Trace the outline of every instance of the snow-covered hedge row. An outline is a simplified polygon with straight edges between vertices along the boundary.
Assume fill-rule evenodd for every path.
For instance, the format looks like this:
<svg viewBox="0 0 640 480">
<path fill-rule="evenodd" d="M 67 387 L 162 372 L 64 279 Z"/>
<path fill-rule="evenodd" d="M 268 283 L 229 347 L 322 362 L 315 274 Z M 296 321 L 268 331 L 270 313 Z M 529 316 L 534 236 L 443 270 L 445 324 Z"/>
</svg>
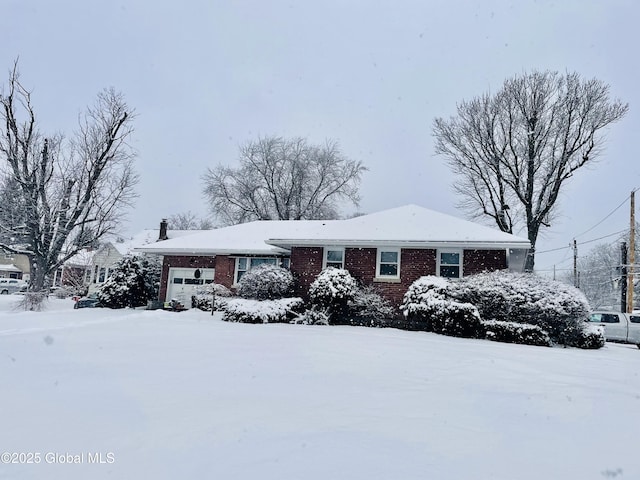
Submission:
<svg viewBox="0 0 640 480">
<path fill-rule="evenodd" d="M 482 326 L 484 327 L 486 339 L 500 342 L 542 346 L 551 346 L 551 341 L 547 333 L 543 329 L 538 326 L 518 323 L 492 320 L 482 321 Z"/>
<path fill-rule="evenodd" d="M 294 284 L 294 280 L 290 271 L 284 268 L 275 265 L 267 264 L 262 264 L 251 269 L 243 275 L 238 284 L 237 292 L 241 297 L 246 298 L 261 300 L 282 298 L 291 294 Z"/>
<path fill-rule="evenodd" d="M 406 294 L 401 308 L 407 319 L 406 327 L 460 336 L 475 336 L 483 339 L 487 334 L 492 340 L 545 345 L 552 343 L 587 348 L 598 348 L 604 344 L 604 337 L 597 332 L 590 330 L 586 321 L 590 308 L 582 292 L 568 285 L 529 274 L 519 274 L 500 271 L 464 277 L 453 281 L 438 277 L 422 277 L 412 284 Z M 536 328 L 523 327 L 518 328 L 512 324 L 530 325 Z M 497 321 L 492 324 L 485 321 Z"/>
<path fill-rule="evenodd" d="M 247 323 L 287 323 L 293 320 L 304 308 L 304 301 L 300 298 L 295 297 L 272 300 L 264 300 L 244 299 L 234 298 L 227 301 L 222 319 L 225 321 Z"/>
<path fill-rule="evenodd" d="M 471 303 L 476 306 L 483 319 L 536 325 L 548 333 L 551 340 L 555 343 L 576 346 L 581 340 L 590 309 L 587 299 L 581 291 L 569 285 L 534 275 L 498 271 L 465 277 L 456 282 L 451 282 L 455 290 L 452 295 L 459 301 Z"/>
</svg>

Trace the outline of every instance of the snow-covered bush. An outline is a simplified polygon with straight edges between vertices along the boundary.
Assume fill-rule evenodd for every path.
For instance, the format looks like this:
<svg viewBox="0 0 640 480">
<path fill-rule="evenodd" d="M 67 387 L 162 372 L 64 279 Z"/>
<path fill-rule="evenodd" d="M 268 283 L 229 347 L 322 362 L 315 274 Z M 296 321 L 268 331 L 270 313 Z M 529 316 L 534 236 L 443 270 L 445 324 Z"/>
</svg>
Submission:
<svg viewBox="0 0 640 480">
<path fill-rule="evenodd" d="M 223 285 L 214 283 L 207 284 L 197 289 L 196 294 L 191 297 L 192 308 L 197 308 L 204 311 L 211 311 L 211 303 L 215 295 L 215 310 L 224 310 L 224 306 L 228 298 L 233 296 L 233 292 Z"/>
<path fill-rule="evenodd" d="M 284 268 L 275 265 L 267 264 L 263 264 L 255 267 L 246 272 L 239 281 L 237 292 L 240 297 L 261 300 L 282 298 L 292 293 L 294 284 L 294 280 L 290 271 Z"/>
<path fill-rule="evenodd" d="M 551 346 L 551 341 L 547 332 L 538 326 L 518 323 L 493 320 L 482 321 L 485 332 L 485 338 L 495 341 L 508 343 L 512 343 L 541 346 Z"/>
<path fill-rule="evenodd" d="M 303 299 L 295 297 L 296 298 L 285 298 L 273 300 L 267 300 L 243 299 L 235 298 L 227 301 L 222 319 L 225 321 L 247 323 L 287 323 L 293 320 L 304 307 Z"/>
<path fill-rule="evenodd" d="M 383 326 L 387 324 L 389 320 L 394 318 L 397 314 L 396 310 L 390 302 L 383 297 L 371 286 L 358 286 L 354 291 L 351 299 L 347 303 L 349 323 L 354 325 L 369 326 Z"/>
<path fill-rule="evenodd" d="M 48 296 L 46 292 L 41 291 L 39 292 L 27 292 L 23 294 L 21 300 L 17 303 L 15 308 L 18 310 L 33 311 L 39 312 L 45 310 L 48 302 Z"/>
<path fill-rule="evenodd" d="M 458 301 L 452 294 L 454 290 L 452 283 L 445 278 L 432 276 L 426 276 L 418 279 L 410 286 L 404 297 L 401 308 L 407 320 L 406 328 L 429 331 L 446 335 L 471 338 L 480 336 L 482 331 L 481 320 L 479 313 L 475 306 L 469 303 Z"/>
<path fill-rule="evenodd" d="M 54 297 L 58 299 L 63 299 L 71 297 L 77 294 L 75 290 L 71 287 L 67 286 L 63 286 L 63 287 L 56 288 L 53 292 Z M 83 295 L 78 295 L 81 296 L 85 296 Z"/>
<path fill-rule="evenodd" d="M 117 262 L 110 275 L 97 293 L 98 300 L 106 307 L 113 308 L 135 307 L 146 305 L 148 300 L 157 298 L 161 271 L 161 266 L 157 258 L 140 255 L 127 255 Z"/>
<path fill-rule="evenodd" d="M 295 317 L 293 323 L 307 325 L 329 325 L 330 315 L 326 310 L 315 308 L 311 308 L 303 312 Z"/>
<path fill-rule="evenodd" d="M 476 306 L 483 319 L 530 324 L 538 326 L 549 334 L 550 339 L 555 343 L 574 346 L 578 346 L 582 334 L 584 321 L 588 318 L 590 307 L 584 295 L 577 289 L 568 285 L 531 274 L 520 274 L 500 271 L 464 277 L 457 282 L 451 293 L 457 300 L 470 303 Z"/>
<path fill-rule="evenodd" d="M 593 325 L 585 322 L 581 325 L 577 324 L 573 333 L 572 332 L 572 337 L 574 340 L 572 346 L 585 349 L 598 349 L 604 346 L 606 340 L 603 326 L 597 325 Z"/>
<path fill-rule="evenodd" d="M 328 267 L 320 272 L 309 288 L 309 296 L 312 303 L 324 307 L 332 308 L 338 305 L 346 307 L 348 301 L 352 299 L 357 286 L 356 281 L 347 270 L 332 267 Z"/>
</svg>

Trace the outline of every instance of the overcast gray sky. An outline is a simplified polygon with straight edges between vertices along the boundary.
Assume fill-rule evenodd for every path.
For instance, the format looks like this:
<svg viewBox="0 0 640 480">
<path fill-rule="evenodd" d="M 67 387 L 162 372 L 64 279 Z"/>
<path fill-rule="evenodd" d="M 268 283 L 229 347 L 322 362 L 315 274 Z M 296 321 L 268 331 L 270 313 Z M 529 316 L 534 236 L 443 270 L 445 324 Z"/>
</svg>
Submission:
<svg viewBox="0 0 640 480">
<path fill-rule="evenodd" d="M 568 248 L 538 255 L 536 265 L 539 269 L 570 268 L 572 255 L 568 246 L 577 234 L 580 254 L 598 242 L 583 243 L 628 227 L 629 208 L 624 206 L 595 228 L 583 234 L 617 207 L 633 188 L 640 186 L 637 139 L 640 101 L 638 57 L 640 5 L 636 0 L 496 1 L 304 1 L 128 0 L 3 0 L 3 28 L 0 34 L 0 66 L 6 73 L 19 55 L 23 83 L 34 91 L 32 97 L 44 129 L 51 131 L 69 131 L 76 126 L 77 115 L 102 88 L 112 86 L 123 92 L 137 112 L 135 142 L 141 179 L 137 208 L 130 213 L 125 233 L 156 227 L 162 217 L 189 210 L 203 216 L 206 212 L 200 177 L 208 166 L 236 164 L 239 145 L 260 135 L 303 136 L 315 142 L 336 138 L 347 156 L 363 161 L 371 170 L 363 177 L 361 211 L 370 212 L 411 203 L 463 217 L 450 186 L 454 179 L 441 158 L 434 156 L 431 128 L 434 117 L 454 115 L 457 102 L 500 88 L 505 78 L 534 69 L 572 71 L 610 83 L 613 96 L 630 103 L 629 115 L 609 129 L 606 149 L 597 165 L 577 173 L 561 198 L 560 215 L 539 241 L 538 250 Z"/>
</svg>

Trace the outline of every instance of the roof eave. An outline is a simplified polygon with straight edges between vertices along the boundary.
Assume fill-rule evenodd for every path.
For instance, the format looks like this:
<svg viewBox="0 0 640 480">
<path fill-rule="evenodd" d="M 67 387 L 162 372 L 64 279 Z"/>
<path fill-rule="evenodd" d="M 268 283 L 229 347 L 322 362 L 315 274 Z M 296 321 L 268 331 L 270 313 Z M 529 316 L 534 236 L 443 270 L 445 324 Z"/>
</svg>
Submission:
<svg viewBox="0 0 640 480">
<path fill-rule="evenodd" d="M 155 254 L 167 256 L 205 256 L 228 255 L 288 255 L 289 250 L 274 246 L 274 248 L 266 249 L 217 249 L 177 248 L 162 249 L 141 247 L 133 249 L 134 251 L 139 252 Z"/>
<path fill-rule="evenodd" d="M 458 248 L 491 249 L 530 249 L 530 242 L 525 240 L 519 241 L 489 241 L 483 240 L 475 241 L 467 240 L 469 241 L 421 240 L 373 240 L 317 239 L 268 239 L 265 243 L 286 249 L 296 246 L 342 246 L 360 248 L 385 247 L 428 248 Z"/>
</svg>

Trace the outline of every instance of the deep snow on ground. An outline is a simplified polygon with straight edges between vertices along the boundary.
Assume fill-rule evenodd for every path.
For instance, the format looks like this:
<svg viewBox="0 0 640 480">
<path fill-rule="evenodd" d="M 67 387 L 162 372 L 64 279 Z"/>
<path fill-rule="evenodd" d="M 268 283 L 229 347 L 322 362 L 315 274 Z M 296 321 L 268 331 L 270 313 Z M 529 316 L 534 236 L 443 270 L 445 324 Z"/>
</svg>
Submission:
<svg viewBox="0 0 640 480">
<path fill-rule="evenodd" d="M 253 325 L 224 323 L 219 317 L 193 310 L 179 313 L 157 311 L 89 309 L 73 310 L 71 300 L 51 300 L 47 313 L 17 312 L 10 309 L 20 296 L 0 296 L 0 452 L 40 453 L 40 464 L 0 464 L 0 478 L 15 479 L 187 478 L 238 479 L 640 479 L 640 456 L 637 452 L 640 421 L 640 351 L 634 346 L 610 344 L 598 351 L 511 345 L 387 329 L 285 325 Z M 69 457 L 83 463 L 60 463 Z"/>
</svg>

